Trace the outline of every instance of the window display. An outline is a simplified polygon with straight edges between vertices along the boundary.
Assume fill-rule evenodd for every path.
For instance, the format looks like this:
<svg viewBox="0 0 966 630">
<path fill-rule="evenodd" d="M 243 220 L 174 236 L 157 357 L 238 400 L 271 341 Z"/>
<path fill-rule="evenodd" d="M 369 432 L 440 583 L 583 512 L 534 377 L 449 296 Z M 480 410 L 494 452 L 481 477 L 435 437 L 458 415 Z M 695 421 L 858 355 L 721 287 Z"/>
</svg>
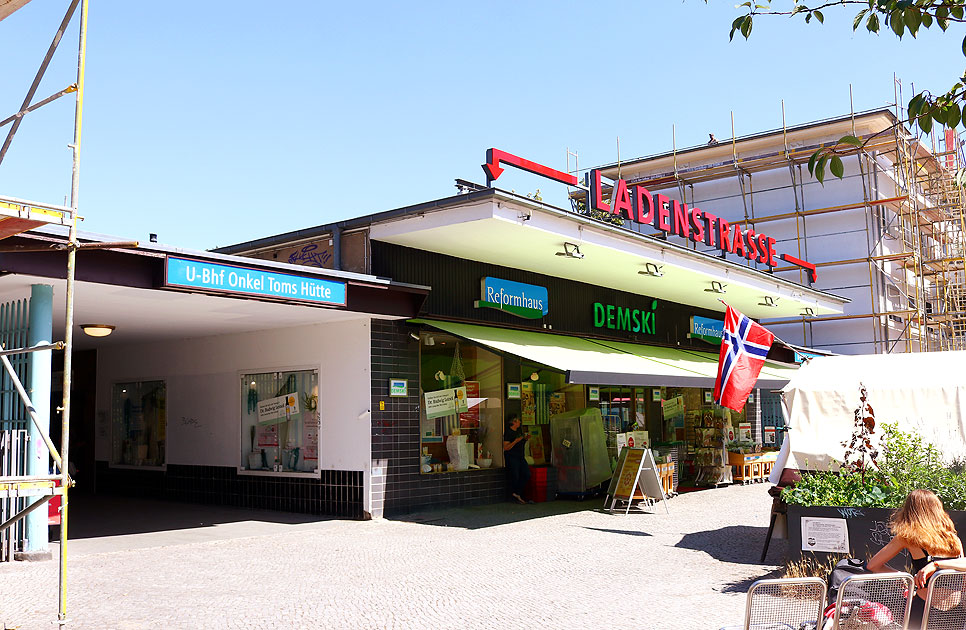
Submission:
<svg viewBox="0 0 966 630">
<path fill-rule="evenodd" d="M 166 389 L 164 381 L 122 382 L 114 385 L 112 391 L 112 464 L 140 466 L 163 466 L 165 461 L 166 417 Z"/>
<path fill-rule="evenodd" d="M 420 337 L 421 359 L 420 393 L 422 401 L 420 416 L 420 471 L 425 474 L 502 466 L 503 402 L 503 361 L 498 355 L 470 343 L 440 332 L 422 332 Z"/>
<path fill-rule="evenodd" d="M 314 472 L 318 470 L 320 418 L 318 408 L 318 370 L 302 370 L 298 371 L 252 373 L 241 376 L 241 432 L 242 438 L 240 468 L 244 470 L 283 472 Z"/>
</svg>

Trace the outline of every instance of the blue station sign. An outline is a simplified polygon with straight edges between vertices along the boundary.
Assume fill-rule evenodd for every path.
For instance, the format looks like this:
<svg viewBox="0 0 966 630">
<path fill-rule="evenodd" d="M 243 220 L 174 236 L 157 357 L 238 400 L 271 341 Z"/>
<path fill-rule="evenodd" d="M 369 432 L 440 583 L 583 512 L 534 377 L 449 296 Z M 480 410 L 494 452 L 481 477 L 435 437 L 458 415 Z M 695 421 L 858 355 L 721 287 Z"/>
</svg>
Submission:
<svg viewBox="0 0 966 630">
<path fill-rule="evenodd" d="M 297 301 L 319 304 L 346 306 L 346 284 L 342 282 L 278 272 L 170 256 L 166 260 L 165 286 L 200 290 L 204 291 Z"/>
</svg>

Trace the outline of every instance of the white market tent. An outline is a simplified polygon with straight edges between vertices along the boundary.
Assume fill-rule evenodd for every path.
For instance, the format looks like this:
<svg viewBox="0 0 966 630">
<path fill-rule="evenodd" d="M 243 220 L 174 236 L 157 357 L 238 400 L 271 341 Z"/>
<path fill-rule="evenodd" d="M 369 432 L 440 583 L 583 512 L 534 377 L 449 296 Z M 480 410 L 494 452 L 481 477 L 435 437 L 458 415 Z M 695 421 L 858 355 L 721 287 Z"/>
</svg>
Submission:
<svg viewBox="0 0 966 630">
<path fill-rule="evenodd" d="M 904 431 L 917 433 L 938 447 L 948 459 L 966 457 L 966 350 L 944 352 L 818 357 L 812 359 L 802 366 L 782 390 L 783 410 L 789 431 L 773 471 L 771 481 L 776 484 L 783 468 L 825 470 L 834 462 L 842 462 L 844 450 L 842 443 L 851 437 L 854 425 L 854 410 L 859 406 L 860 386 L 864 383 L 878 425 L 895 423 Z M 883 434 L 877 427 L 876 436 Z"/>
</svg>

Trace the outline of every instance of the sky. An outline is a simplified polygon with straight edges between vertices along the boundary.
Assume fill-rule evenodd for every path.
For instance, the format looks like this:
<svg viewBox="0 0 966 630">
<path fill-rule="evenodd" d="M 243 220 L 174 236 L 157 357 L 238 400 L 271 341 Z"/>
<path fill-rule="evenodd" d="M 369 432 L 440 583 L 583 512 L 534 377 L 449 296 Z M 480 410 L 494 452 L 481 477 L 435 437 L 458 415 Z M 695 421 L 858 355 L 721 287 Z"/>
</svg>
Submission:
<svg viewBox="0 0 966 630">
<path fill-rule="evenodd" d="M 944 93 L 963 73 L 963 26 L 920 33 L 917 40 L 851 31 L 855 9 L 825 11 L 825 25 L 784 17 L 758 17 L 750 41 L 728 38 L 736 2 L 657 0 L 633 2 L 520 1 L 383 3 L 204 1 L 132 2 L 128 0 L 91 0 L 79 197 L 82 230 L 141 240 L 157 232 L 160 242 L 190 249 L 208 249 L 454 195 L 454 178 L 482 182 L 486 148 L 493 147 L 565 171 L 568 150 L 578 152 L 580 169 L 610 163 L 623 160 L 672 150 L 672 125 L 679 148 L 730 138 L 732 111 L 737 136 L 781 127 L 783 99 L 789 126 L 850 113 L 850 84 L 856 112 L 894 104 L 896 75 L 902 82 L 902 101 L 923 88 Z M 0 169 L 0 195 L 62 205 L 70 192 L 74 99 L 68 96 L 26 116 Z M 0 120 L 18 110 L 68 4 L 66 0 L 35 0 L 0 23 Z M 78 11 L 37 94 L 37 101 L 76 81 Z M 508 168 L 497 185 L 523 194 L 540 189 L 544 201 L 566 207 L 566 187 Z"/>
</svg>

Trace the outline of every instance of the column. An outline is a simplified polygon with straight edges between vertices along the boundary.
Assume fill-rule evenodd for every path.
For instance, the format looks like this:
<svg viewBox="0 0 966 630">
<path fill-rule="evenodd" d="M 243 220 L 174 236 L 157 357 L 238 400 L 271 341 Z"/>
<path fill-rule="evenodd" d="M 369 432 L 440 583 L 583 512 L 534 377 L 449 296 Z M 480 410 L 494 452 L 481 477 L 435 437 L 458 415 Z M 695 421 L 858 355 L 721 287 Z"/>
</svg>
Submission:
<svg viewBox="0 0 966 630">
<path fill-rule="evenodd" d="M 33 404 L 42 429 L 49 435 L 50 422 L 51 368 L 51 350 L 28 353 L 27 381 L 24 385 Z M 28 309 L 28 346 L 52 343 L 52 320 L 53 286 L 36 284 L 31 286 L 31 296 Z M 29 429 L 27 475 L 50 475 L 50 455 L 39 430 L 28 417 Z M 38 508 L 26 516 L 26 552 L 46 552 L 48 548 L 48 509 Z"/>
</svg>

